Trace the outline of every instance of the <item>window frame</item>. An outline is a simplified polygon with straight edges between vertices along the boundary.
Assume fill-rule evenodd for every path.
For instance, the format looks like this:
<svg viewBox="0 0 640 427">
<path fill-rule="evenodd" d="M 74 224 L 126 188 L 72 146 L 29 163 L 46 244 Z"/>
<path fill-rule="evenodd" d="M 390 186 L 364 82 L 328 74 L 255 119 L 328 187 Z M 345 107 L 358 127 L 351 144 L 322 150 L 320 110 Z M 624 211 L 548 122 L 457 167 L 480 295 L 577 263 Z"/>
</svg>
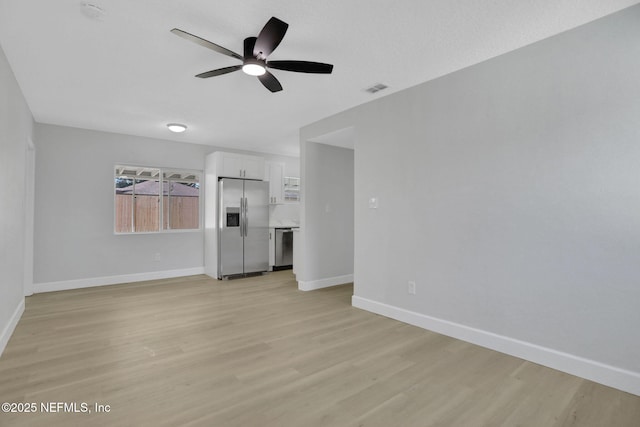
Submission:
<svg viewBox="0 0 640 427">
<path fill-rule="evenodd" d="M 113 179 L 112 183 L 113 193 L 113 234 L 118 235 L 134 235 L 168 233 L 186 233 L 201 232 L 203 228 L 203 214 L 204 210 L 203 195 L 203 171 L 194 169 L 135 165 L 122 163 L 116 163 L 113 168 Z M 117 231 L 117 221 L 118 213 L 116 180 L 121 177 L 133 180 L 152 180 L 158 182 L 158 229 L 153 231 L 137 231 L 133 230 L 135 226 L 135 184 L 132 190 L 132 214 L 132 231 Z M 179 228 L 175 229 L 165 228 L 165 209 L 170 209 L 170 192 L 167 193 L 166 203 L 164 191 L 166 185 L 170 186 L 172 182 L 185 183 L 197 183 L 198 197 L 198 228 Z M 158 171 L 157 175 L 141 174 L 134 175 L 128 172 L 134 170 L 142 172 Z M 166 227 L 171 227 L 168 221 Z M 169 214 L 167 221 L 171 220 Z"/>
</svg>

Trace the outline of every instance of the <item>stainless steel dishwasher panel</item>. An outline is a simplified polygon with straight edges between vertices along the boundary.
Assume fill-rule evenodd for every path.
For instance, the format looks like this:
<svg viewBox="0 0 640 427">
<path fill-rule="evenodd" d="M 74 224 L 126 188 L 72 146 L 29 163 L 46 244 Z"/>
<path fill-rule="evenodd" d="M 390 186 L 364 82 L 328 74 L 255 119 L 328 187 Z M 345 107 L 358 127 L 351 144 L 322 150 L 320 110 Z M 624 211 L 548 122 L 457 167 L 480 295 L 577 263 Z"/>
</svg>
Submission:
<svg viewBox="0 0 640 427">
<path fill-rule="evenodd" d="M 275 233 L 275 267 L 293 266 L 293 231 L 289 228 L 282 229 L 280 228 L 276 228 Z"/>
</svg>

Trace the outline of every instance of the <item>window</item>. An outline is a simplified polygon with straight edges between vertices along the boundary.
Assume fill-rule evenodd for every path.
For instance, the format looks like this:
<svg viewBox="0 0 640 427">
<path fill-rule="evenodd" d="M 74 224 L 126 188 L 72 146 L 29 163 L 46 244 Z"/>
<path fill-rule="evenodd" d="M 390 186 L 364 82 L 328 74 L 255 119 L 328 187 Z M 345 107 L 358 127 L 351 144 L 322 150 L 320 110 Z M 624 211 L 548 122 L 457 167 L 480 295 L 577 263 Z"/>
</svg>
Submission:
<svg viewBox="0 0 640 427">
<path fill-rule="evenodd" d="M 117 165 L 115 169 L 115 233 L 156 232 L 168 230 L 191 230 L 200 228 L 200 194 L 199 173 L 193 171 L 175 170 L 147 167 L 141 167 Z"/>
</svg>

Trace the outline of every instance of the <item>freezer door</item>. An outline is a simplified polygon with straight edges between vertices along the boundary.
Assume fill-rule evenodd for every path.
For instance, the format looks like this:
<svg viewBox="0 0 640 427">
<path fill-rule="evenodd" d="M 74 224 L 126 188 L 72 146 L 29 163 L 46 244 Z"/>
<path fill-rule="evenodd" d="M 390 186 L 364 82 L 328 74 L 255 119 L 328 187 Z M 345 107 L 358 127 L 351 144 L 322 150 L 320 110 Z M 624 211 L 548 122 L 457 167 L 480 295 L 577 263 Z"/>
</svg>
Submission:
<svg viewBox="0 0 640 427">
<path fill-rule="evenodd" d="M 238 179 L 225 179 L 218 180 L 218 278 L 243 273 L 243 244 L 242 201 L 244 200 L 243 189 L 243 181 Z"/>
<path fill-rule="evenodd" d="M 261 181 L 248 181 L 244 181 L 245 213 L 244 264 L 244 273 L 251 273 L 268 271 L 269 247 L 269 232 L 268 228 L 269 218 L 269 183 Z"/>
</svg>

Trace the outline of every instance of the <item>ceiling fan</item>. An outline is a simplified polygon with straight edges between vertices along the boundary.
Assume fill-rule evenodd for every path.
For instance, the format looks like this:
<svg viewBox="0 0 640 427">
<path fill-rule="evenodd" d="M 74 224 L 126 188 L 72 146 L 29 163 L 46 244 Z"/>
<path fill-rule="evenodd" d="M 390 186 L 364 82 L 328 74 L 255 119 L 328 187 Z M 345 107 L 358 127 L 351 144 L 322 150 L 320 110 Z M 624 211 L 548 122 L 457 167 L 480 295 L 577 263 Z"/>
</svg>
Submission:
<svg viewBox="0 0 640 427">
<path fill-rule="evenodd" d="M 207 78 L 222 75 L 242 69 L 247 74 L 257 77 L 266 88 L 272 92 L 282 91 L 282 86 L 275 76 L 266 69 L 270 68 L 295 72 L 329 74 L 333 71 L 333 65 L 324 63 L 292 60 L 267 61 L 267 58 L 281 42 L 288 28 L 288 24 L 273 16 L 261 30 L 257 37 L 249 37 L 244 40 L 244 55 L 242 56 L 230 50 L 204 39 L 177 28 L 171 29 L 172 33 L 222 54 L 241 60 L 242 64 L 213 70 L 201 73 L 194 77 Z"/>
</svg>

